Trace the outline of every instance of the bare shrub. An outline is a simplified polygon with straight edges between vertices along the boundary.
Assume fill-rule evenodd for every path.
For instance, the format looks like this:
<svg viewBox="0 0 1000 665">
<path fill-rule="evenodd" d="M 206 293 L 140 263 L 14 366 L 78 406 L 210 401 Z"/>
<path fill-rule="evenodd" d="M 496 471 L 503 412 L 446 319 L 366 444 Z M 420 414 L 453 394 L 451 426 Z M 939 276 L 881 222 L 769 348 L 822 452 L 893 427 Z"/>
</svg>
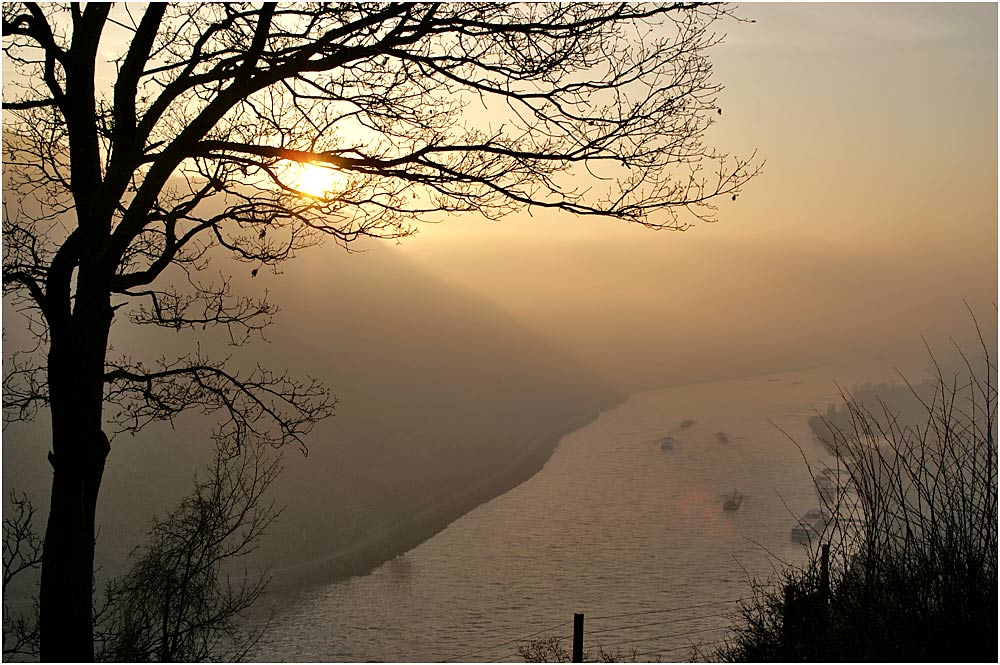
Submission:
<svg viewBox="0 0 1000 665">
<path fill-rule="evenodd" d="M 155 520 L 147 540 L 132 554 L 132 566 L 126 574 L 108 584 L 104 605 L 95 609 L 95 631 L 98 660 L 134 662 L 197 662 L 211 660 L 232 661 L 244 659 L 263 631 L 247 635 L 238 629 L 239 620 L 263 593 L 268 581 L 266 574 L 230 573 L 230 564 L 254 550 L 265 530 L 279 514 L 271 503 L 265 503 L 263 495 L 280 470 L 277 458 L 268 458 L 262 449 L 245 448 L 238 456 L 219 451 L 205 479 L 197 482 L 194 492 L 162 520 Z"/>
<path fill-rule="evenodd" d="M 786 570 L 776 590 L 759 589 L 744 603 L 733 640 L 716 654 L 721 661 L 811 660 L 892 661 L 901 660 L 994 661 L 997 654 L 997 526 L 996 365 L 991 350 L 980 335 L 982 357 L 971 359 L 959 348 L 959 370 L 944 370 L 933 355 L 934 378 L 917 386 L 906 382 L 909 408 L 892 399 L 860 400 L 846 393 L 843 408 L 828 414 L 816 430 L 838 457 L 838 491 L 824 502 L 833 517 L 802 568 Z M 821 543 L 830 545 L 830 593 L 824 593 L 820 586 Z"/>
<path fill-rule="evenodd" d="M 554 662 L 563 663 L 572 661 L 572 654 L 565 644 L 565 639 L 557 637 L 548 637 L 518 645 L 518 655 L 527 663 L 535 663 Z M 636 662 L 636 649 L 627 650 L 606 648 L 599 645 L 584 649 L 583 658 L 584 662 L 600 662 L 604 663 L 625 662 Z"/>
</svg>

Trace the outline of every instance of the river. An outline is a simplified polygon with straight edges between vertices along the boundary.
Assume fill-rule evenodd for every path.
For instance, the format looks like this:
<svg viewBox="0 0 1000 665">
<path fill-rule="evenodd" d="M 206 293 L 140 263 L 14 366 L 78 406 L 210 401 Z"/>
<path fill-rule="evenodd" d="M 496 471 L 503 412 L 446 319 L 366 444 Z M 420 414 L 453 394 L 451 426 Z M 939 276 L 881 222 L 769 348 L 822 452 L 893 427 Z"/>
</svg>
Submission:
<svg viewBox="0 0 1000 665">
<path fill-rule="evenodd" d="M 700 644 L 705 655 L 724 637 L 738 599 L 750 593 L 750 578 L 769 579 L 782 564 L 804 562 L 804 546 L 791 543 L 790 531 L 794 518 L 819 504 L 806 463 L 832 461 L 808 430 L 807 417 L 840 400 L 834 378 L 848 385 L 860 376 L 842 367 L 681 386 L 636 394 L 563 440 L 544 468 L 527 482 L 464 515 L 428 541 L 366 575 L 311 589 L 281 603 L 254 658 L 261 661 L 518 661 L 518 637 L 569 637 L 575 611 L 586 615 L 586 646 L 634 651 L 639 660 L 686 660 L 698 655 L 691 648 Z M 737 489 L 746 496 L 738 511 L 723 511 L 724 496 Z M 673 436 L 673 450 L 663 450 L 658 440 Z"/>
</svg>

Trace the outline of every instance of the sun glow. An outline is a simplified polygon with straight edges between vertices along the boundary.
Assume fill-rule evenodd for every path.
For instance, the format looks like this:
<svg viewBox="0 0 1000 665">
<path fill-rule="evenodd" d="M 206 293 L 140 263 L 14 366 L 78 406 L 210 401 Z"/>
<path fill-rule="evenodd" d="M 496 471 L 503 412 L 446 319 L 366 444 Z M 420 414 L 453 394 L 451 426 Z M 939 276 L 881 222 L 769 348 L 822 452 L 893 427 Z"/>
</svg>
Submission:
<svg viewBox="0 0 1000 665">
<path fill-rule="evenodd" d="M 329 198 L 343 191 L 347 184 L 347 177 L 343 172 L 326 166 L 307 163 L 294 166 L 291 171 L 289 179 L 293 187 L 308 196 L 318 198 Z"/>
</svg>

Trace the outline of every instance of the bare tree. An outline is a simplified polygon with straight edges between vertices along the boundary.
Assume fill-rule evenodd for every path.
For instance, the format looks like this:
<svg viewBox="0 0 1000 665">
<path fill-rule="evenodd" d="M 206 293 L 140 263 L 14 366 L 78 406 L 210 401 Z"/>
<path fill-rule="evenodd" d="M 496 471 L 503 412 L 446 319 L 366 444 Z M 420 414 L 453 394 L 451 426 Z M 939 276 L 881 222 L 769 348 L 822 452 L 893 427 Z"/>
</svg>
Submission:
<svg viewBox="0 0 1000 665">
<path fill-rule="evenodd" d="M 265 298 L 235 295 L 227 277 L 214 283 L 203 276 L 209 259 L 228 254 L 256 274 L 329 237 L 345 246 L 362 236 L 396 238 L 412 232 L 416 222 L 465 211 L 495 218 L 519 209 L 553 209 L 675 230 L 712 217 L 718 197 L 734 197 L 761 165 L 717 153 L 704 144 L 704 132 L 720 112 L 706 50 L 719 40 L 712 27 L 727 9 L 699 4 L 456 4 L 337 3 L 320 5 L 152 4 L 148 7 L 9 3 L 3 6 L 5 179 L 3 282 L 5 296 L 24 311 L 40 344 L 36 353 L 14 360 L 4 382 L 9 417 L 29 417 L 41 406 L 51 410 L 53 484 L 41 580 L 41 657 L 46 660 L 92 660 L 91 603 L 95 509 L 109 443 L 104 427 L 128 433 L 191 409 L 224 414 L 214 436 L 224 446 L 241 446 L 247 439 L 300 444 L 316 422 L 332 413 L 333 401 L 321 384 L 257 368 L 246 374 L 198 352 L 153 363 L 108 354 L 109 333 L 116 320 L 182 330 L 224 326 L 233 345 L 242 345 L 268 324 L 276 310 Z M 317 187 L 306 184 L 313 170 L 336 175 Z"/>
<path fill-rule="evenodd" d="M 232 563 L 253 551 L 262 535 L 278 514 L 272 503 L 264 501 L 264 494 L 280 470 L 277 458 L 269 458 L 259 446 L 237 455 L 220 450 L 205 479 L 196 483 L 195 491 L 163 519 L 155 519 L 147 541 L 133 552 L 130 571 L 108 584 L 103 605 L 95 622 L 98 643 L 97 660 L 113 662 L 177 662 L 240 661 L 261 635 L 261 631 L 240 632 L 237 622 L 264 591 L 269 578 L 263 574 L 256 577 L 230 570 Z"/>
<path fill-rule="evenodd" d="M 269 455 L 264 447 L 252 446 L 237 453 L 219 448 L 203 480 L 196 480 L 194 490 L 163 518 L 154 519 L 147 540 L 132 552 L 128 572 L 107 582 L 103 596 L 94 608 L 96 660 L 104 662 L 190 662 L 242 660 L 263 634 L 263 630 L 249 630 L 237 623 L 263 593 L 270 578 L 265 574 L 253 576 L 233 565 L 254 550 L 267 528 L 280 513 L 264 495 L 280 471 L 280 457 Z M 3 522 L 4 659 L 39 657 L 38 603 L 36 597 L 30 611 L 13 612 L 6 604 L 9 582 L 42 564 L 42 540 L 33 529 L 34 508 L 25 494 L 12 491 L 10 512 Z"/>
<path fill-rule="evenodd" d="M 10 507 L 3 521 L 3 567 L 2 590 L 4 598 L 3 615 L 3 660 L 19 657 L 34 658 L 38 656 L 38 611 L 37 602 L 29 613 L 21 612 L 15 613 L 7 605 L 7 592 L 9 584 L 24 573 L 40 566 L 42 559 L 42 540 L 33 528 L 34 508 L 25 494 L 12 491 L 10 495 Z"/>
</svg>

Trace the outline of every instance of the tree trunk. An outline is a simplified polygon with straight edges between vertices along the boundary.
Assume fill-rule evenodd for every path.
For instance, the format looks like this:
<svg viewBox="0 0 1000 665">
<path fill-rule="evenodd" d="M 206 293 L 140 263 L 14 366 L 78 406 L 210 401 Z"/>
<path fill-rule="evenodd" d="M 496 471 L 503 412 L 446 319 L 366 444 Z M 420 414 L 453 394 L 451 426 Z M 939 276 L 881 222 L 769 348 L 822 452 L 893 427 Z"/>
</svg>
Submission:
<svg viewBox="0 0 1000 665">
<path fill-rule="evenodd" d="M 78 288 L 74 315 L 63 327 L 52 326 L 48 368 L 49 395 L 52 420 L 52 451 L 48 454 L 53 470 L 51 502 L 43 550 L 40 595 L 40 657 L 42 661 L 85 662 L 94 660 L 92 613 L 96 506 L 106 458 L 111 446 L 102 430 L 104 363 L 111 320 L 111 312 L 108 295 L 87 298 L 84 288 Z"/>
<path fill-rule="evenodd" d="M 50 511 L 44 543 L 40 594 L 40 658 L 46 662 L 85 662 L 94 660 L 92 612 L 96 503 L 106 455 L 109 447 L 103 433 L 99 433 L 100 440 L 96 442 L 75 441 L 78 447 L 87 448 L 88 452 L 71 461 L 57 456 L 50 457 L 54 468 Z"/>
</svg>

